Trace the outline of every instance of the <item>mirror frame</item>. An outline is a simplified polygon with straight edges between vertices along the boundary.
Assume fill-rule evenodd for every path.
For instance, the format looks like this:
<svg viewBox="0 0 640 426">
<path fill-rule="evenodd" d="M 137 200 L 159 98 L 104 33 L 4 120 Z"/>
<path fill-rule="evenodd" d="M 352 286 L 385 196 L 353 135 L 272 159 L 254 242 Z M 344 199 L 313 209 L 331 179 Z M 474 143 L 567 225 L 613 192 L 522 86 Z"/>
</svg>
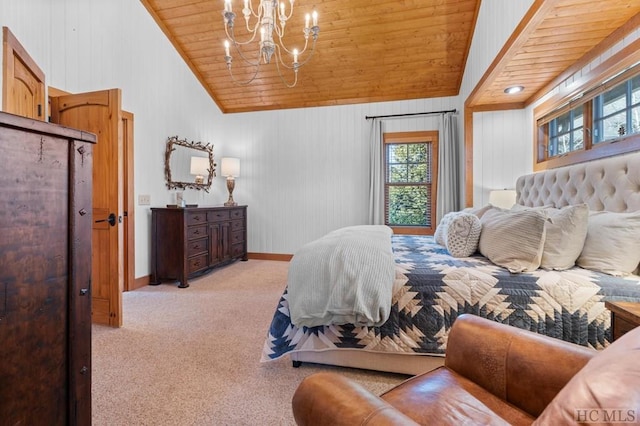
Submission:
<svg viewBox="0 0 640 426">
<path fill-rule="evenodd" d="M 214 161 L 213 148 L 213 144 L 198 142 L 189 142 L 185 139 L 179 139 L 178 136 L 168 137 L 166 145 L 165 160 L 165 172 L 166 184 L 169 189 L 190 189 L 203 190 L 208 193 L 211 187 L 213 179 L 216 176 L 215 169 L 217 165 Z M 209 174 L 205 183 L 200 184 L 193 182 L 188 182 L 172 181 L 171 163 L 170 162 L 172 153 L 176 150 L 175 146 L 181 146 L 205 152 L 208 154 L 209 162 Z"/>
</svg>

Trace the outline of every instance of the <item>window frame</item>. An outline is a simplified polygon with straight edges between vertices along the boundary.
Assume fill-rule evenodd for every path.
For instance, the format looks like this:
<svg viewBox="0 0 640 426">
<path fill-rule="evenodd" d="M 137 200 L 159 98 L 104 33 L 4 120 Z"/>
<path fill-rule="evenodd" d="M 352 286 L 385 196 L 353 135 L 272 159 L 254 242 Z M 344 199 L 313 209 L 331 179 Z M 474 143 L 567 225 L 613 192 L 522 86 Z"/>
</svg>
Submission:
<svg viewBox="0 0 640 426">
<path fill-rule="evenodd" d="M 385 212 L 384 216 L 385 224 L 391 227 L 396 234 L 406 234 L 429 235 L 433 234 L 437 225 L 436 222 L 437 187 L 438 165 L 438 145 L 439 131 L 416 131 L 414 132 L 387 132 L 383 134 L 383 150 L 384 186 L 384 204 Z M 412 143 L 425 143 L 431 145 L 431 189 L 429 192 L 431 202 L 430 209 L 430 214 L 431 222 L 430 226 L 414 225 L 416 226 L 408 226 L 388 225 L 388 214 L 388 188 L 397 184 L 390 185 L 388 181 L 388 167 L 387 144 L 410 144 Z"/>
<path fill-rule="evenodd" d="M 640 150 L 640 133 L 626 135 L 593 144 L 594 119 L 593 114 L 595 99 L 599 96 L 613 89 L 622 83 L 640 75 L 640 63 L 638 58 L 634 58 L 634 62 L 630 63 L 631 57 L 626 60 L 612 65 L 605 64 L 589 78 L 584 80 L 580 87 L 564 96 L 554 97 L 534 109 L 534 170 L 536 171 L 559 167 Z M 548 150 L 551 136 L 549 123 L 554 119 L 580 106 L 584 105 L 583 116 L 583 148 L 553 157 L 549 157 Z"/>
</svg>

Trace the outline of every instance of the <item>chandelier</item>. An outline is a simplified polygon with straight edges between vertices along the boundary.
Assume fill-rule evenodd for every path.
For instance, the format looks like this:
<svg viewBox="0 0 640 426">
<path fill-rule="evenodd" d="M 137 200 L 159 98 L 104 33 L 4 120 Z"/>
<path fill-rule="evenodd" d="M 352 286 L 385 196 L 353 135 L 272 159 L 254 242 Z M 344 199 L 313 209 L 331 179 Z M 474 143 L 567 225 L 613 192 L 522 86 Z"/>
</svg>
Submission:
<svg viewBox="0 0 640 426">
<path fill-rule="evenodd" d="M 236 15 L 232 9 L 231 0 L 225 0 L 223 14 L 226 34 L 228 38 L 225 42 L 225 60 L 232 80 L 239 85 L 248 85 L 256 78 L 261 64 L 268 64 L 274 61 L 280 78 L 287 87 L 294 87 L 297 83 L 299 68 L 306 64 L 313 55 L 319 32 L 317 11 L 313 11 L 312 15 L 306 14 L 305 18 L 304 37 L 304 46 L 302 50 L 295 49 L 289 50 L 283 43 L 286 23 L 292 17 L 295 0 L 289 0 L 289 11 L 287 15 L 285 3 L 280 3 L 276 0 L 261 0 L 256 12 L 253 7 L 252 0 L 244 0 L 244 7 L 242 11 L 249 35 L 246 41 L 238 41 L 234 32 L 234 24 Z M 254 68 L 253 74 L 246 80 L 237 80 L 232 71 L 232 57 L 230 53 L 230 46 L 233 45 L 239 56 L 244 63 Z M 259 32 L 259 47 L 256 57 L 250 58 L 243 53 L 243 47 L 252 43 L 256 40 Z M 283 69 L 293 71 L 293 82 L 289 83 L 283 74 Z M 309 45 L 309 37 L 312 41 L 308 55 L 304 61 L 298 61 L 306 51 Z M 253 27 L 249 24 L 252 17 L 258 18 Z M 273 37 L 277 37 L 277 41 Z"/>
</svg>

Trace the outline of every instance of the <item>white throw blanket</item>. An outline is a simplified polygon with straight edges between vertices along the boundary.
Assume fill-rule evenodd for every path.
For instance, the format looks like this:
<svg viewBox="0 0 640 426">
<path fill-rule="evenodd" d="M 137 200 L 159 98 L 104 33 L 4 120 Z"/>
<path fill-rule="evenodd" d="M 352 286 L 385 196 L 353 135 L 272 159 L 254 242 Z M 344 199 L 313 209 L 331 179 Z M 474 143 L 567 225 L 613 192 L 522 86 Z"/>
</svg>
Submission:
<svg viewBox="0 0 640 426">
<path fill-rule="evenodd" d="M 292 258 L 288 272 L 288 297 L 291 322 L 298 327 L 348 323 L 358 325 L 379 326 L 387 320 L 391 309 L 393 284 L 395 276 L 395 264 L 391 244 L 391 236 L 394 232 L 386 225 L 363 225 L 338 229 L 302 247 Z"/>
</svg>

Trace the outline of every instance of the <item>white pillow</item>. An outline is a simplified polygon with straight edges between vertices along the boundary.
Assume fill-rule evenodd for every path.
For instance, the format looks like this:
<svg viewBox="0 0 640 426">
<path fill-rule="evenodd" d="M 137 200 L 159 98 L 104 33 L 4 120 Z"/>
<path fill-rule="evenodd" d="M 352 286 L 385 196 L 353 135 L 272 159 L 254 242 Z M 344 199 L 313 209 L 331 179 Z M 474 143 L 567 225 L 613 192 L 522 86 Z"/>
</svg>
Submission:
<svg viewBox="0 0 640 426">
<path fill-rule="evenodd" d="M 445 246 L 447 250 L 452 256 L 457 258 L 470 256 L 476 252 L 481 232 L 481 223 L 479 218 L 473 213 L 460 212 L 454 215 L 448 223 L 444 235 Z"/>
<path fill-rule="evenodd" d="M 563 270 L 573 267 L 583 248 L 587 232 L 588 215 L 589 211 L 586 204 L 571 206 L 566 206 L 560 209 L 549 206 L 528 207 L 519 205 L 514 205 L 511 210 L 516 211 L 530 210 L 543 212 L 548 217 L 545 226 L 545 240 L 540 268 L 552 270 Z"/>
<path fill-rule="evenodd" d="M 546 235 L 541 263 L 541 268 L 552 270 L 562 270 L 570 268 L 574 266 L 583 249 L 587 233 L 589 210 L 586 204 L 572 206 L 567 206 L 560 209 L 551 208 L 545 210 L 548 217 L 545 226 L 545 231 Z"/>
<path fill-rule="evenodd" d="M 588 230 L 583 249 L 576 263 L 584 268 L 602 272 L 616 276 L 630 275 L 637 268 L 640 261 L 640 212 L 620 213 L 601 211 L 599 212 L 590 212 L 588 220 Z"/>
<path fill-rule="evenodd" d="M 448 224 L 456 214 L 460 212 L 450 212 L 444 215 L 436 229 L 434 234 L 434 238 L 435 242 L 442 246 L 446 246 L 444 238 Z"/>
<path fill-rule="evenodd" d="M 494 208 L 501 209 L 498 207 L 494 206 L 491 204 L 484 205 L 486 206 L 475 208 L 477 207 L 472 207 L 464 209 L 463 212 L 475 214 L 478 218 L 482 218 L 483 214 L 487 211 Z"/>
<path fill-rule="evenodd" d="M 530 210 L 518 211 L 507 211 L 496 209 L 490 209 L 481 217 L 482 229 L 479 242 L 479 252 L 497 265 L 502 266 L 515 273 L 535 270 L 540 266 L 544 244 L 546 215 L 539 211 Z"/>
</svg>

